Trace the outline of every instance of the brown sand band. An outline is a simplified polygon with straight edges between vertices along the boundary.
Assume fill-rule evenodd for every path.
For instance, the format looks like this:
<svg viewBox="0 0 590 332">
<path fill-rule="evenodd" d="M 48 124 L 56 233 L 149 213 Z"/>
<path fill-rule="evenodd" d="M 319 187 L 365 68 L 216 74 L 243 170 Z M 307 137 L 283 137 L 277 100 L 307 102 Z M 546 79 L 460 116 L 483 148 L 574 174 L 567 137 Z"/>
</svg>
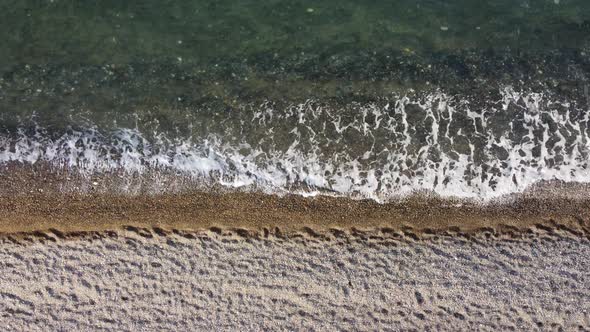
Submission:
<svg viewBox="0 0 590 332">
<path fill-rule="evenodd" d="M 200 230 L 214 228 L 236 228 L 257 231 L 277 228 L 286 233 L 308 228 L 320 232 L 336 229 L 355 229 L 364 230 L 387 229 L 398 231 L 411 229 L 415 234 L 451 231 L 459 231 L 469 233 L 507 229 L 523 231 L 531 227 L 562 228 L 581 233 L 590 233 L 590 200 L 562 198 L 558 199 L 547 199 L 522 197 L 510 203 L 487 205 L 456 203 L 438 199 L 417 197 L 394 203 L 382 204 L 368 200 L 353 200 L 345 198 L 323 197 L 308 198 L 291 195 L 282 197 L 257 193 L 194 193 L 128 196 L 101 194 L 46 194 L 36 193 L 10 196 L 6 195 L 0 196 L 0 233 L 10 233 L 32 232 L 54 229 L 64 232 L 97 231 L 119 229 L 125 226 L 148 227 L 159 227 L 169 229 Z"/>
</svg>

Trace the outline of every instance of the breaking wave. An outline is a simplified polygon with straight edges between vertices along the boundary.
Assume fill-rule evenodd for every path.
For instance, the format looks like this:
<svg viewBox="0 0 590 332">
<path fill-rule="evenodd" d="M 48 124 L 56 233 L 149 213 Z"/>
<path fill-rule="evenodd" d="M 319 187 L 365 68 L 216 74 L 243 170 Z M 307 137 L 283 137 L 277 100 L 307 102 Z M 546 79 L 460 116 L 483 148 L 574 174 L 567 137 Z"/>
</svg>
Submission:
<svg viewBox="0 0 590 332">
<path fill-rule="evenodd" d="M 15 133 L 6 133 L 0 136 L 0 163 L 17 162 L 30 163 L 47 162 L 58 167 L 68 167 L 85 174 L 92 174 L 116 171 L 136 173 L 162 169 L 210 183 L 236 188 L 253 187 L 276 193 L 327 194 L 386 201 L 417 192 L 429 192 L 445 197 L 471 198 L 485 200 L 522 191 L 540 181 L 590 182 L 590 113 L 588 106 L 539 93 L 515 91 L 505 87 L 498 94 L 497 100 L 488 100 L 483 96 L 472 97 L 452 95 L 439 91 L 419 96 L 393 96 L 370 104 L 351 104 L 339 109 L 313 100 L 279 110 L 270 103 L 224 115 L 223 122 L 204 117 L 188 119 L 195 129 L 187 135 L 172 135 L 164 131 L 147 132 L 136 128 L 103 129 L 93 125 L 82 129 L 72 127 L 57 135 L 39 124 L 32 129 L 23 127 Z"/>
</svg>

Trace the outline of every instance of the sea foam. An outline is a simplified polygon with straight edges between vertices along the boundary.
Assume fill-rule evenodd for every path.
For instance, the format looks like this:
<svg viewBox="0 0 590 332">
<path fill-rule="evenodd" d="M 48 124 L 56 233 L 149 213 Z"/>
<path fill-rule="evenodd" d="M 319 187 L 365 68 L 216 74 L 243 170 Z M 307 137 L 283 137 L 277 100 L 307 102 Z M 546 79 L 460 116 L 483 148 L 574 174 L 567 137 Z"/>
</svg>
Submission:
<svg viewBox="0 0 590 332">
<path fill-rule="evenodd" d="M 475 97 L 451 95 L 438 91 L 422 95 L 392 96 L 375 103 L 349 105 L 343 110 L 313 100 L 279 110 L 268 103 L 231 115 L 220 128 L 176 136 L 160 132 L 145 133 L 136 128 L 102 129 L 96 126 L 69 129 L 57 136 L 39 124 L 34 130 L 24 130 L 0 136 L 0 163 L 15 162 L 30 163 L 45 162 L 89 175 L 115 171 L 140 174 L 149 170 L 166 170 L 204 182 L 235 188 L 255 187 L 272 193 L 326 194 L 387 201 L 418 192 L 426 192 L 442 196 L 486 200 L 521 191 L 540 181 L 590 182 L 590 123 L 588 107 L 540 93 L 516 91 L 507 86 L 500 91 L 498 100 L 482 100 Z"/>
</svg>

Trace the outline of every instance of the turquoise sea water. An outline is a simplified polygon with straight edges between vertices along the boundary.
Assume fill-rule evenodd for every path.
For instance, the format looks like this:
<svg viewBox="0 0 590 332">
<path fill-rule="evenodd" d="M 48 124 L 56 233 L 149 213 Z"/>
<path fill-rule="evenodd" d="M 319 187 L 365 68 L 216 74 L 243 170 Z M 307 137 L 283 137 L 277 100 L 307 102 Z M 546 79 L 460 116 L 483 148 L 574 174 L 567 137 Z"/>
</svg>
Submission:
<svg viewBox="0 0 590 332">
<path fill-rule="evenodd" d="M 489 198 L 523 190 L 541 180 L 590 181 L 589 75 L 590 71 L 590 2 L 581 0 L 393 1 L 75 1 L 25 1 L 0 1 L 0 162 L 47 162 L 91 173 L 120 169 L 132 173 L 161 168 L 231 187 L 255 186 L 271 191 L 321 193 L 386 199 L 424 190 L 447 196 Z"/>
</svg>

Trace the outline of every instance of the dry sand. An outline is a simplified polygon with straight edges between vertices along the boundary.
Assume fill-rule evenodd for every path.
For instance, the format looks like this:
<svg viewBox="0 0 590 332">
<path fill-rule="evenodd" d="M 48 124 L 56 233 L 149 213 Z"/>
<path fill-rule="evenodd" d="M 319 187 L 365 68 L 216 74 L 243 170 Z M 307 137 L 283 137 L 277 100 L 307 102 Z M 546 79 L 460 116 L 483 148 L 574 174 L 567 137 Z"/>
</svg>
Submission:
<svg viewBox="0 0 590 332">
<path fill-rule="evenodd" d="M 3 330 L 18 331 L 75 330 L 159 331 L 234 330 L 450 330 L 454 331 L 547 330 L 575 331 L 589 329 L 590 323 L 590 240 L 565 232 L 547 232 L 541 229 L 517 238 L 502 236 L 427 236 L 418 241 L 403 235 L 397 238 L 383 233 L 329 233 L 322 240 L 306 234 L 294 233 L 287 237 L 270 234 L 255 237 L 224 231 L 220 234 L 211 231 L 194 233 L 131 229 L 126 231 L 79 234 L 75 237 L 61 239 L 62 234 L 47 233 L 43 236 L 4 236 L 0 243 L 0 324 Z"/>
</svg>

